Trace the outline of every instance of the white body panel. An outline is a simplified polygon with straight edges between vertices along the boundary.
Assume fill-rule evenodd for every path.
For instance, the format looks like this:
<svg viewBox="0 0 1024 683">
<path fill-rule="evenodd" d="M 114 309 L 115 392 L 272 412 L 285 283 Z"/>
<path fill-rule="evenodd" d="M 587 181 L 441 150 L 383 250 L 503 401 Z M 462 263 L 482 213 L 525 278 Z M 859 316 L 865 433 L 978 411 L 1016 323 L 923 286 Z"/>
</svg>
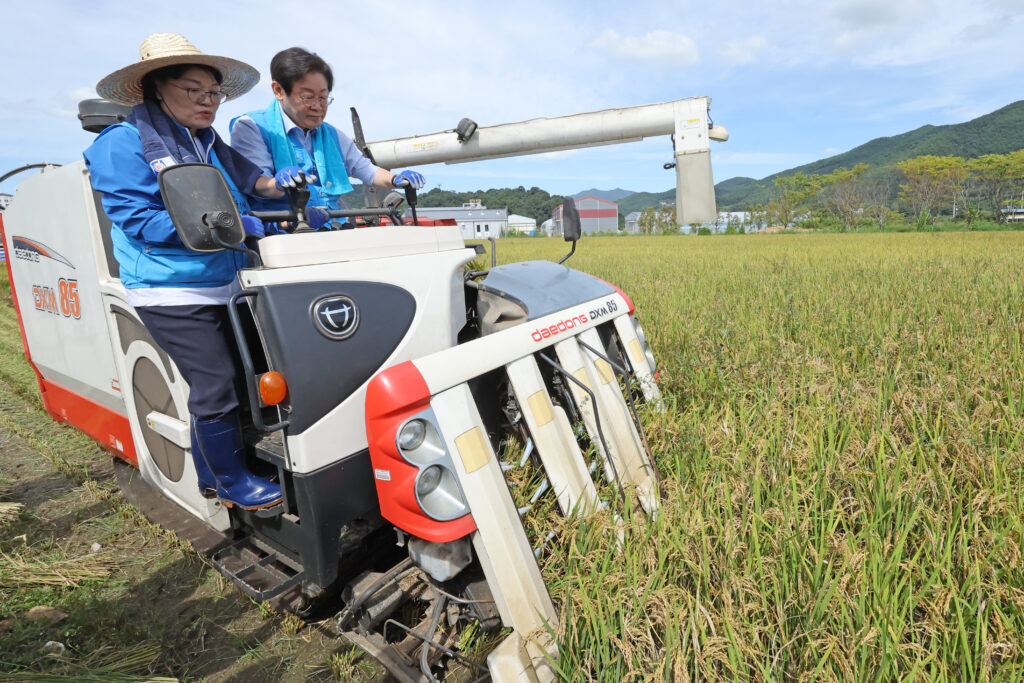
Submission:
<svg viewBox="0 0 1024 683">
<path fill-rule="evenodd" d="M 455 226 L 422 227 L 418 226 L 384 226 L 349 230 L 268 236 L 260 241 L 260 251 L 264 266 L 268 268 L 277 268 L 380 259 L 463 249 L 464 245 L 459 228 Z"/>
<path fill-rule="evenodd" d="M 593 398 L 575 383 L 571 383 L 571 390 L 579 406 L 592 441 L 604 460 L 609 480 L 618 480 L 625 487 L 634 489 L 647 513 L 654 513 L 659 505 L 658 491 L 646 453 L 613 372 L 607 362 L 599 358 L 572 338 L 558 343 L 555 348 L 561 365 L 593 394 Z M 579 340 L 599 350 L 602 344 L 595 330 L 586 330 L 578 335 Z"/>
<path fill-rule="evenodd" d="M 44 377 L 111 410 L 125 415 L 124 399 L 121 394 L 112 350 L 107 342 L 107 327 L 100 294 L 100 280 L 105 274 L 102 245 L 97 230 L 88 228 L 97 224 L 94 201 L 82 161 L 29 177 L 18 186 L 16 199 L 4 213 L 7 257 L 12 260 L 13 281 L 33 362 Z M 49 256 L 15 246 L 21 239 L 30 240 Z M 77 307 L 71 306 L 77 297 Z"/>
<path fill-rule="evenodd" d="M 380 369 L 436 351 L 453 347 L 458 333 L 465 322 L 464 308 L 463 265 L 475 257 L 475 252 L 465 248 L 457 226 L 396 228 L 386 227 L 278 236 L 261 241 L 261 251 L 274 266 L 258 270 L 244 270 L 239 275 L 245 288 L 283 283 L 318 281 L 355 281 L 387 283 L 403 288 L 415 297 L 416 309 L 410 330 Z M 288 456 L 291 468 L 298 473 L 312 472 L 350 454 L 366 448 L 365 405 L 365 383 L 305 432 L 287 437 Z M 291 268 L 282 264 L 297 263 L 309 253 L 332 262 Z M 389 251 L 404 255 L 381 257 Z"/>
<path fill-rule="evenodd" d="M 557 498 L 563 515 L 585 515 L 601 506 L 597 491 L 570 423 L 563 409 L 552 404 L 536 361 L 533 357 L 518 359 L 506 366 L 510 382 L 546 473 Z"/>
<path fill-rule="evenodd" d="M 473 534 L 473 543 L 504 625 L 512 628 L 525 644 L 525 650 L 539 680 L 552 680 L 554 676 L 546 657 L 557 658 L 557 646 L 548 635 L 548 629 L 557 630 L 557 615 L 508 489 L 498 460 L 484 435 L 485 429 L 468 386 L 460 384 L 432 397 L 431 407 L 444 429 L 443 435 L 477 529 Z M 484 452 L 472 453 L 461 451 L 458 443 L 475 433 L 480 437 L 468 440 Z"/>
<path fill-rule="evenodd" d="M 220 532 L 230 529 L 230 522 L 227 510 L 217 499 L 207 499 L 200 495 L 197 476 L 191 454 L 191 439 L 187 437 L 189 414 L 187 406 L 189 388 L 173 365 L 169 374 L 155 347 L 144 340 L 132 341 L 124 353 L 120 353 L 120 345 L 115 341 L 119 374 L 126 378 L 122 384 L 126 387 L 128 411 L 140 472 L 145 480 L 159 488 L 163 494 Z M 131 394 L 133 368 L 143 358 L 147 359 L 158 368 L 170 392 L 173 403 L 173 414 L 165 415 L 150 412 L 145 415 L 138 415 Z M 164 428 L 177 433 L 170 441 L 180 446 L 182 441 L 185 445 L 184 471 L 176 482 L 163 474 L 149 453 L 142 429 L 149 418 L 161 424 L 158 433 Z M 105 301 L 134 313 L 133 309 L 125 303 L 123 298 L 105 297 Z M 109 312 L 113 335 L 116 337 L 114 314 Z M 180 434 L 182 425 L 186 434 Z"/>
<path fill-rule="evenodd" d="M 424 378 L 432 394 L 442 391 L 471 377 L 479 376 L 494 369 L 542 350 L 563 339 L 606 322 L 617 316 L 626 316 L 628 310 L 624 299 L 618 293 L 612 293 L 473 341 L 413 361 Z M 547 329 L 569 320 L 582 320 L 586 322 L 576 322 L 568 330 L 537 340 L 533 332 Z M 607 307 L 610 301 L 619 312 L 593 317 L 591 313 Z"/>
<path fill-rule="evenodd" d="M 660 406 L 661 400 L 661 394 L 655 380 L 653 371 L 643 351 L 639 340 L 629 318 L 621 317 L 615 319 L 615 327 L 624 345 L 628 362 L 646 400 L 656 406 Z"/>
<path fill-rule="evenodd" d="M 197 479 L 190 455 L 186 450 L 184 472 L 177 482 L 165 477 L 151 458 L 140 428 L 147 418 L 136 414 L 132 391 L 132 370 L 139 359 L 147 358 L 161 370 L 173 398 L 176 414 L 156 419 L 166 426 L 188 423 L 187 388 L 175 369 L 169 376 L 156 348 L 139 339 L 122 348 L 114 308 L 129 313 L 141 326 L 119 280 L 109 275 L 92 189 L 84 163 L 80 161 L 27 178 L 18 186 L 16 198 L 3 215 L 8 258 L 17 258 L 11 268 L 32 361 L 43 376 L 58 385 L 128 418 L 141 475 L 182 507 L 220 531 L 229 528 L 228 512 L 217 502 L 199 496 Z M 74 281 L 79 302 L 78 318 L 69 307 L 67 316 L 61 307 L 58 280 Z M 22 250 L 12 248 L 20 237 L 44 246 L 50 256 L 33 256 Z M 32 293 L 47 288 L 55 292 L 56 311 L 34 305 L 40 299 Z M 181 434 L 169 440 L 181 446 Z"/>
</svg>

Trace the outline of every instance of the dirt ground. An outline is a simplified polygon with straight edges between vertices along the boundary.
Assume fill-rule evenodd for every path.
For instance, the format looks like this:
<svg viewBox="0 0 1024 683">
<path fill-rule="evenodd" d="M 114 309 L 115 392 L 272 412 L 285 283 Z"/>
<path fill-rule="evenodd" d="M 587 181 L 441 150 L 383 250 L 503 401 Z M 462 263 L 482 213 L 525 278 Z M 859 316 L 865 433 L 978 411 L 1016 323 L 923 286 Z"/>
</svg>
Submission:
<svg viewBox="0 0 1024 683">
<path fill-rule="evenodd" d="M 251 601 L 182 541 L 152 525 L 121 496 L 114 475 L 111 455 L 74 429 L 56 423 L 43 411 L 31 371 L 25 363 L 9 300 L 0 301 L 0 502 L 22 504 L 14 519 L 0 522 L 0 680 L 92 679 L 110 681 L 169 679 L 219 681 L 383 680 L 381 670 L 346 643 L 330 636 L 330 620 L 308 624 Z"/>
</svg>

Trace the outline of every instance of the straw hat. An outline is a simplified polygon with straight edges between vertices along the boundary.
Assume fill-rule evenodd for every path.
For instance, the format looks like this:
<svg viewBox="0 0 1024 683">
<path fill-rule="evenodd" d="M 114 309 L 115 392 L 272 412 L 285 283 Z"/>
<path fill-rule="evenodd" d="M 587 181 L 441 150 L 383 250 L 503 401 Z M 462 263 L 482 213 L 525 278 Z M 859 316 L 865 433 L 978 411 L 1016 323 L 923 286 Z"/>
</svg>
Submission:
<svg viewBox="0 0 1024 683">
<path fill-rule="evenodd" d="M 155 33 L 144 39 L 140 46 L 140 61 L 109 74 L 96 85 L 97 93 L 106 100 L 129 106 L 141 103 L 143 99 L 142 78 L 149 72 L 166 66 L 178 64 L 197 64 L 213 67 L 221 73 L 223 80 L 220 86 L 230 99 L 240 96 L 253 88 L 260 79 L 259 71 L 247 64 L 231 58 L 203 54 L 182 35 L 174 33 Z"/>
</svg>

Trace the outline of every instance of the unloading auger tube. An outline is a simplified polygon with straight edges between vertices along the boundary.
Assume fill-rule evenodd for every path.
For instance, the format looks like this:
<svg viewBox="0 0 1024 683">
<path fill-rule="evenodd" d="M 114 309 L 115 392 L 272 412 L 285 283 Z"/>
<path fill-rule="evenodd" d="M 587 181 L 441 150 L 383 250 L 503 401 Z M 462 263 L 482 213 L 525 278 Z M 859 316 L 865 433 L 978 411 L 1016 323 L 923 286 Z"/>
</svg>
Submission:
<svg viewBox="0 0 1024 683">
<path fill-rule="evenodd" d="M 717 214 L 710 158 L 710 140 L 727 141 L 728 133 L 724 127 L 713 124 L 709 112 L 711 97 L 701 96 L 661 103 L 641 105 L 487 126 L 479 126 L 465 118 L 455 129 L 420 135 L 368 142 L 363 145 L 378 165 L 389 168 L 437 163 L 459 163 L 639 141 L 647 137 L 673 135 L 677 220 L 678 224 L 697 224 L 716 220 Z"/>
</svg>

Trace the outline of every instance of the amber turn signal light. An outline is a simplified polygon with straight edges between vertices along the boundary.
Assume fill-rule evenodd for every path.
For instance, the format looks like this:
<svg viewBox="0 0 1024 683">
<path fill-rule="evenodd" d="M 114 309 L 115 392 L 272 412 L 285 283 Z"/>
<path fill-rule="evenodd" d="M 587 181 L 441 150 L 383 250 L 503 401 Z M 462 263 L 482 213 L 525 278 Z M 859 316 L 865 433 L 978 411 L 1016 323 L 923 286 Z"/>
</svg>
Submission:
<svg viewBox="0 0 1024 683">
<path fill-rule="evenodd" d="M 261 376 L 259 382 L 259 390 L 261 398 L 266 405 L 276 405 L 283 401 L 287 393 L 287 385 L 283 375 L 275 371 L 270 371 Z"/>
</svg>

